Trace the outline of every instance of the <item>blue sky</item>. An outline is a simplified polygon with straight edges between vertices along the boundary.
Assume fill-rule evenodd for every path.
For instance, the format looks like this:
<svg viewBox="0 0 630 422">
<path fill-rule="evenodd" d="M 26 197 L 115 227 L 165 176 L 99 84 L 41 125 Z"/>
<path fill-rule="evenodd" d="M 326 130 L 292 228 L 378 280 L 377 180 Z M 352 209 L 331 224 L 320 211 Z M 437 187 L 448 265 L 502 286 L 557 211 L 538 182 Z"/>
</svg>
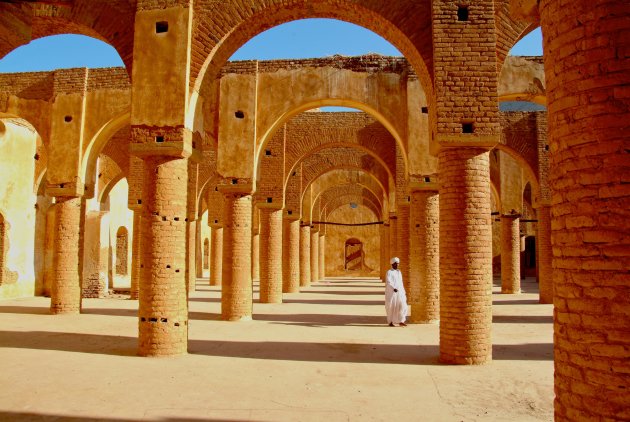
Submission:
<svg viewBox="0 0 630 422">
<path fill-rule="evenodd" d="M 325 19 L 307 19 L 292 22 L 273 28 L 252 39 L 233 55 L 232 60 L 324 57 L 336 54 L 348 56 L 375 53 L 386 55 L 400 55 L 398 50 L 381 37 L 359 26 L 335 20 Z M 108 44 L 89 37 L 74 35 L 58 35 L 35 40 L 29 44 L 16 49 L 0 60 L 0 72 L 40 71 L 74 67 L 111 67 L 123 65 L 118 53 Z M 514 55 L 542 55 L 542 37 L 538 28 L 518 43 L 510 53 Z"/>
</svg>

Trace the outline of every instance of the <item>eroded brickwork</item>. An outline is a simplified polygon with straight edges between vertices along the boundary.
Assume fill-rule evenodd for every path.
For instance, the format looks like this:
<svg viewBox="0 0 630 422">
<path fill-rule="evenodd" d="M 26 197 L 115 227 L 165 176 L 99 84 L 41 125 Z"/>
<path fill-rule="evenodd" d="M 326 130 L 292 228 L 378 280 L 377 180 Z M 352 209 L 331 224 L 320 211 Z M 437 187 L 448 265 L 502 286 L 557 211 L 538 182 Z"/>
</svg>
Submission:
<svg viewBox="0 0 630 422">
<path fill-rule="evenodd" d="M 551 240 L 551 206 L 542 206 L 537 209 L 537 232 L 536 243 L 538 274 L 540 298 L 540 303 L 553 303 L 553 275 L 552 260 L 553 256 Z"/>
<path fill-rule="evenodd" d="M 492 274 L 491 261 L 492 255 L 491 240 L 489 168 L 488 153 L 484 148 L 443 148 L 439 154 L 440 178 L 439 201 L 440 227 L 440 360 L 445 363 L 460 364 L 480 364 L 488 361 L 492 358 L 491 336 Z"/>
</svg>

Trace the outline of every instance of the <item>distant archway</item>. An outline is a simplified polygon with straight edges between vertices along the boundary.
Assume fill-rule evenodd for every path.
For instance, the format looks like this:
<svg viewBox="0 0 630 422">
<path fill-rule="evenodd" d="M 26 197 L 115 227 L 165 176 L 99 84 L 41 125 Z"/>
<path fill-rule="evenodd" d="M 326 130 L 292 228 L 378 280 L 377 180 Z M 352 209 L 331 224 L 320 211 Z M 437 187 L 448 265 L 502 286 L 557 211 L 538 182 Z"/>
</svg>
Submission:
<svg viewBox="0 0 630 422">
<path fill-rule="evenodd" d="M 116 236 L 116 275 L 122 276 L 126 276 L 128 273 L 128 232 L 126 227 L 122 226 L 118 228 Z"/>
<path fill-rule="evenodd" d="M 355 238 L 351 238 L 345 241 L 344 258 L 344 269 L 348 271 L 362 269 L 363 265 L 364 252 L 363 249 L 363 243 L 359 239 Z"/>
</svg>

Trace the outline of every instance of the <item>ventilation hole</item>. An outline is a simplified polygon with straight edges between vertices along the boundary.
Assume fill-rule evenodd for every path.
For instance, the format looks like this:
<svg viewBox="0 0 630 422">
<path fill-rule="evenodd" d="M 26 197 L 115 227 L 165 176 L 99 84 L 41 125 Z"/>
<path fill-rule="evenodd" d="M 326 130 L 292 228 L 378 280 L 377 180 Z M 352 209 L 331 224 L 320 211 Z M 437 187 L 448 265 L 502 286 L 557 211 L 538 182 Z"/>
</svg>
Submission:
<svg viewBox="0 0 630 422">
<path fill-rule="evenodd" d="M 176 322 L 175 321 L 174 326 L 179 327 L 180 325 L 180 323 Z"/>
<path fill-rule="evenodd" d="M 546 150 L 544 151 L 549 151 L 549 145 L 545 145 L 544 149 Z"/>
<path fill-rule="evenodd" d="M 292 215 L 293 211 L 292 210 L 288 210 L 287 214 L 288 212 L 288 215 Z"/>
<path fill-rule="evenodd" d="M 271 150 L 265 150 L 265 155 L 267 156 L 271 156 L 272 154 L 271 155 Z"/>
<path fill-rule="evenodd" d="M 171 265 L 167 265 L 166 268 L 169 269 L 171 268 Z"/>
<path fill-rule="evenodd" d="M 474 133 L 474 126 L 472 122 L 468 122 L 470 123 L 462 123 L 462 133 L 466 134 L 470 134 Z"/>
<path fill-rule="evenodd" d="M 239 119 L 243 119 L 245 116 L 244 112 L 240 110 L 239 110 L 235 112 L 235 117 Z"/>
<path fill-rule="evenodd" d="M 65 186 L 66 185 L 62 183 L 61 185 L 60 183 L 60 188 L 64 188 Z"/>
<path fill-rule="evenodd" d="M 154 216 L 158 216 L 160 214 L 158 212 L 154 212 L 153 214 Z"/>
<path fill-rule="evenodd" d="M 196 148 L 196 142 L 194 141 L 192 141 L 192 148 Z"/>
<path fill-rule="evenodd" d="M 162 221 L 167 221 L 167 217 L 165 216 L 163 216 L 162 219 Z"/>
<path fill-rule="evenodd" d="M 174 221 L 178 221 L 181 219 L 178 217 L 174 217 Z"/>
<path fill-rule="evenodd" d="M 142 204 L 142 200 L 141 199 L 137 199 L 137 204 L 141 205 Z"/>
<path fill-rule="evenodd" d="M 232 179 L 231 182 L 231 184 L 236 185 L 234 184 L 238 184 L 238 179 Z"/>
<path fill-rule="evenodd" d="M 420 226 L 420 224 L 416 224 L 416 226 L 414 227 L 419 228 Z"/>
<path fill-rule="evenodd" d="M 424 177 L 424 181 L 425 183 L 429 183 L 430 181 L 430 177 Z"/>
<path fill-rule="evenodd" d="M 190 220 L 187 218 L 186 217 L 184 221 L 187 222 Z"/>
<path fill-rule="evenodd" d="M 468 6 L 459 6 L 458 9 L 457 13 L 458 21 L 468 21 L 469 17 L 469 13 Z"/>
<path fill-rule="evenodd" d="M 144 268 L 144 265 L 142 264 L 141 263 L 140 268 Z"/>
<path fill-rule="evenodd" d="M 218 220 L 215 219 L 214 222 L 216 224 L 218 224 Z"/>
<path fill-rule="evenodd" d="M 155 138 L 155 142 L 158 143 L 163 143 L 164 141 L 164 136 L 156 136 Z"/>
<path fill-rule="evenodd" d="M 297 173 L 295 170 L 292 174 L 292 176 L 296 176 L 297 174 Z"/>
<path fill-rule="evenodd" d="M 141 322 L 146 322 L 146 318 L 145 317 L 141 317 Z"/>
<path fill-rule="evenodd" d="M 181 271 L 178 269 L 176 269 L 175 272 L 178 273 Z"/>
<path fill-rule="evenodd" d="M 273 202 L 273 198 L 269 197 L 268 197 L 266 201 L 267 203 L 271 203 Z"/>
<path fill-rule="evenodd" d="M 166 318 L 161 318 L 160 321 L 164 323 L 167 323 L 168 321 L 168 319 Z"/>
<path fill-rule="evenodd" d="M 36 153 L 34 156 L 35 161 L 36 160 L 39 160 L 40 157 L 39 154 Z"/>
<path fill-rule="evenodd" d="M 64 121 L 67 123 L 70 123 L 73 119 L 73 117 L 69 115 L 67 115 L 64 117 Z"/>
<path fill-rule="evenodd" d="M 157 322 L 158 320 L 158 318 L 153 317 L 148 319 L 150 320 L 148 321 L 153 322 Z"/>
<path fill-rule="evenodd" d="M 168 32 L 168 22 L 164 21 L 159 21 L 161 22 L 156 22 L 156 30 L 155 28 L 156 33 L 164 33 Z"/>
<path fill-rule="evenodd" d="M 421 110 L 422 113 L 424 114 L 428 114 L 428 107 L 422 107 Z"/>
</svg>

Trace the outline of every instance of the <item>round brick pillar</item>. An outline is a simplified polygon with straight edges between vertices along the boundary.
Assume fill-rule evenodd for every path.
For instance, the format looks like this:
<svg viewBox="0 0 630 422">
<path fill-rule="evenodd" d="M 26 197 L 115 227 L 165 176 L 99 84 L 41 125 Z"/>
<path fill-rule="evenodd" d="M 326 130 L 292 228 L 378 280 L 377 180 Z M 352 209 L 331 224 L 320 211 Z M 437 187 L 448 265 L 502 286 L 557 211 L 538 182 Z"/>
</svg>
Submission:
<svg viewBox="0 0 630 422">
<path fill-rule="evenodd" d="M 390 268 L 389 261 L 390 258 L 397 256 L 398 251 L 397 246 L 398 248 L 397 218 L 395 214 L 390 214 L 390 218 L 389 241 L 389 253 L 390 255 L 388 260 L 388 264 L 387 271 Z"/>
<path fill-rule="evenodd" d="M 223 228 L 218 225 L 211 225 L 211 232 L 210 271 L 209 282 L 210 286 L 222 286 L 223 248 Z"/>
<path fill-rule="evenodd" d="M 247 193 L 224 192 L 223 254 L 222 281 L 222 319 L 230 321 L 251 320 L 252 314 L 252 288 L 251 265 L 252 253 L 251 249 L 252 243 L 252 195 Z"/>
<path fill-rule="evenodd" d="M 630 145 L 628 111 L 630 107 L 630 4 L 626 1 L 578 0 L 571 1 L 541 0 L 539 5 L 544 46 L 545 73 L 547 86 L 550 158 L 549 181 L 553 198 L 551 213 L 551 239 L 553 251 L 555 421 L 593 420 L 630 420 L 630 276 L 630 247 L 628 241 L 630 230 L 630 187 L 629 183 Z"/>
<path fill-rule="evenodd" d="M 142 356 L 163 356 L 183 354 L 187 353 L 188 323 L 188 310 L 185 273 L 186 267 L 186 244 L 187 160 L 156 157 L 149 157 L 144 160 L 146 169 L 143 190 L 142 266 L 139 293 L 139 341 L 138 354 Z"/>
<path fill-rule="evenodd" d="M 201 218 L 196 220 L 195 229 L 195 239 L 196 237 L 195 245 L 194 264 L 195 278 L 202 278 L 203 274 L 204 264 L 208 265 L 204 258 L 202 250 L 202 245 L 203 241 L 202 236 L 202 222 Z"/>
<path fill-rule="evenodd" d="M 520 242 L 519 224 L 520 220 L 517 216 L 509 215 L 501 215 L 501 281 L 502 279 L 501 293 L 506 294 L 515 294 L 520 293 L 520 251 L 521 247 Z"/>
<path fill-rule="evenodd" d="M 196 288 L 196 238 L 196 220 L 191 221 L 189 220 L 186 224 L 186 273 L 186 278 L 187 294 L 194 292 Z"/>
<path fill-rule="evenodd" d="M 386 274 L 389 268 L 390 253 L 389 242 L 390 225 L 386 224 L 382 224 L 380 227 L 380 273 L 381 281 L 384 282 L 386 281 Z"/>
<path fill-rule="evenodd" d="M 251 245 L 252 255 L 251 276 L 253 280 L 260 280 L 260 259 L 261 261 L 260 255 L 261 251 L 260 250 L 260 236 L 257 232 L 252 235 L 252 247 Z"/>
<path fill-rule="evenodd" d="M 282 303 L 282 265 L 283 261 L 282 252 L 283 248 L 282 241 L 283 222 L 281 209 L 260 208 L 260 303 Z"/>
<path fill-rule="evenodd" d="M 300 285 L 300 224 L 299 220 L 291 219 L 284 219 L 284 225 L 285 227 L 283 237 L 283 293 L 298 293 Z"/>
<path fill-rule="evenodd" d="M 409 215 L 410 211 L 408 202 L 399 204 L 397 211 L 397 255 L 401 261 L 399 266 L 403 279 L 403 283 L 406 292 L 409 292 L 410 257 L 409 240 Z"/>
<path fill-rule="evenodd" d="M 453 364 L 480 364 L 490 361 L 492 354 L 491 334 L 492 312 L 492 247 L 489 155 L 486 149 L 471 147 L 443 148 L 439 153 L 440 185 L 439 195 L 440 303 L 440 361 Z"/>
<path fill-rule="evenodd" d="M 537 209 L 537 221 L 536 256 L 536 261 L 538 269 L 539 295 L 539 302 L 547 304 L 553 303 L 553 279 L 552 260 L 553 256 L 551 246 L 551 211 L 550 206 L 542 206 Z"/>
<path fill-rule="evenodd" d="M 317 230 L 311 229 L 311 235 L 310 258 L 311 282 L 312 283 L 319 281 L 319 265 L 318 261 L 319 257 L 319 234 Z"/>
<path fill-rule="evenodd" d="M 311 276 L 310 266 L 311 258 L 311 254 L 310 249 L 311 245 L 310 234 L 310 226 L 307 225 L 300 227 L 300 287 L 306 287 L 310 286 Z"/>
<path fill-rule="evenodd" d="M 54 243 L 53 264 L 54 277 L 51 288 L 51 298 L 50 313 L 55 314 L 76 314 L 81 312 L 81 292 L 79 268 L 79 253 L 81 214 L 81 198 L 73 197 L 57 197 L 55 227 L 54 235 L 55 239 Z"/>
<path fill-rule="evenodd" d="M 439 321 L 439 291 L 440 287 L 439 278 L 439 196 L 437 191 L 412 191 L 411 195 L 410 216 L 410 237 L 409 242 L 412 253 L 410 257 L 410 290 L 408 295 L 411 309 L 410 323 L 433 323 Z"/>
<path fill-rule="evenodd" d="M 319 238 L 319 243 L 318 241 L 319 249 L 319 255 L 318 257 L 319 269 L 318 273 L 320 281 L 325 279 L 325 235 L 321 234 Z"/>
<path fill-rule="evenodd" d="M 133 228 L 132 251 L 131 279 L 130 294 L 130 299 L 137 300 L 139 296 L 139 288 L 141 275 L 142 253 L 142 210 L 139 208 L 133 210 Z"/>
</svg>

